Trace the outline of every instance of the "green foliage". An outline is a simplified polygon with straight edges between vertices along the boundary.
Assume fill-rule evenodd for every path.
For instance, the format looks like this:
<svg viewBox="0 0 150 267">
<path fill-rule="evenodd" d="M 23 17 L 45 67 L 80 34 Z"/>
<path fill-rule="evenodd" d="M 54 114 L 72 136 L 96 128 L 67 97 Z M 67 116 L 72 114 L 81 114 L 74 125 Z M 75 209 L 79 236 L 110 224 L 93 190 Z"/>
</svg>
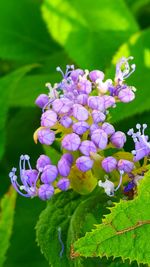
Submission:
<svg viewBox="0 0 150 267">
<path fill-rule="evenodd" d="M 0 247 L 1 245 L 0 252 L 0 267 L 2 267 L 6 258 L 6 253 L 8 248 L 10 244 L 10 238 L 12 233 L 12 229 L 13 223 L 15 206 L 16 198 L 16 193 L 14 189 L 12 188 L 10 188 L 8 192 L 4 196 L 0 202 Z"/>
<path fill-rule="evenodd" d="M 150 264 L 150 245 L 147 241 L 150 237 L 150 210 L 146 208 L 150 206 L 150 170 L 140 183 L 138 190 L 138 195 L 134 200 L 128 201 L 122 200 L 113 207 L 110 214 L 105 216 L 105 218 L 101 224 L 96 225 L 96 229 L 93 229 L 92 232 L 88 233 L 82 238 L 75 242 L 74 247 L 75 253 L 79 253 L 80 256 L 89 257 L 104 257 L 102 256 L 111 257 L 109 256 L 117 257 L 121 257 L 123 260 L 128 259 L 131 261 L 135 260 L 139 263 Z"/>
<path fill-rule="evenodd" d="M 11 98 L 14 94 L 14 92 L 19 82 L 27 72 L 29 72 L 33 67 L 34 69 L 35 65 L 29 65 L 23 67 L 0 79 L 1 96 L 0 99 L 1 114 L 0 119 L 0 140 L 1 138 L 0 147 L 0 158 L 2 157 L 4 150 L 5 138 L 4 131 L 7 115 L 8 110 L 9 106 L 9 102 Z"/>
<path fill-rule="evenodd" d="M 40 15 L 40 2 L 37 0 L 22 0 L 20 3 L 16 0 L 9 0 L 6 5 L 5 0 L 0 0 L 0 13 L 1 11 L 0 20 L 0 57 L 4 59 L 21 60 L 28 62 L 36 61 L 37 62 L 41 59 L 45 58 L 51 53 L 58 50 L 58 46 L 50 39 Z"/>
<path fill-rule="evenodd" d="M 68 1 L 54 0 L 56 1 L 49 0 L 45 0 L 42 9 L 44 19 L 53 38 L 64 47 L 72 59 L 79 65 L 86 68 L 93 68 L 91 67 L 103 68 L 109 65 L 110 60 L 121 44 L 129 38 L 129 36 L 138 30 L 138 26 L 132 15 L 122 0 L 113 1 L 109 0 L 105 1 L 98 0 L 93 2 L 89 1 Z"/>
</svg>

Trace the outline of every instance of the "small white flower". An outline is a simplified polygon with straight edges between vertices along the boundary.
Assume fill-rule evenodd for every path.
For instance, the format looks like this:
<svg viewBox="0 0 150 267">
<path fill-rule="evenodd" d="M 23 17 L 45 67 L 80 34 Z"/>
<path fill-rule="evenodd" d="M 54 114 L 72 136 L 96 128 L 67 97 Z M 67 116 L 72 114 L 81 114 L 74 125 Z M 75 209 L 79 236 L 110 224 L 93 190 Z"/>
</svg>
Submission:
<svg viewBox="0 0 150 267">
<path fill-rule="evenodd" d="M 114 189 L 115 191 L 113 182 L 109 181 L 111 180 L 106 179 L 105 182 L 102 182 L 101 179 L 98 183 L 99 186 L 103 188 L 104 188 L 105 192 L 108 196 L 114 196 Z"/>
</svg>

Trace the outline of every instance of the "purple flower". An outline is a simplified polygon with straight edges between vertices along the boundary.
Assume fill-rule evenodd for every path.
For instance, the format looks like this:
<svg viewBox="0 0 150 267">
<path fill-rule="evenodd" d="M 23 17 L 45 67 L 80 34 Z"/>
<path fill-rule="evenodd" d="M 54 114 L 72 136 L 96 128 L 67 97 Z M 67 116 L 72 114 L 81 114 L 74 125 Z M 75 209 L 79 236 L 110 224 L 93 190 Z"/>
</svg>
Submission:
<svg viewBox="0 0 150 267">
<path fill-rule="evenodd" d="M 104 95 L 103 97 L 104 101 L 104 105 L 105 109 L 107 109 L 114 106 L 115 104 L 115 98 L 111 96 L 107 95 Z"/>
<path fill-rule="evenodd" d="M 104 122 L 101 127 L 102 129 L 103 130 L 104 130 L 107 135 L 113 135 L 111 134 L 115 133 L 115 129 L 114 129 L 113 125 L 109 124 L 111 123 Z"/>
<path fill-rule="evenodd" d="M 92 112 L 92 116 L 94 123 L 96 123 L 103 122 L 106 118 L 105 114 L 100 111 L 96 110 L 93 110 Z"/>
<path fill-rule="evenodd" d="M 120 131 L 115 132 L 111 137 L 110 140 L 113 145 L 118 148 L 123 148 L 124 145 L 126 141 L 126 137 L 124 133 Z"/>
<path fill-rule="evenodd" d="M 79 150 L 78 149 L 81 142 L 80 138 L 77 134 L 73 133 L 71 134 L 69 134 L 64 137 L 62 141 L 62 147 L 68 150 L 73 151 Z"/>
<path fill-rule="evenodd" d="M 37 190 L 36 185 L 39 175 L 39 174 L 37 171 L 37 170 L 32 169 L 30 162 L 30 157 L 27 155 L 21 155 L 20 158 L 19 166 L 20 172 L 20 177 L 21 185 L 19 184 L 17 175 L 16 174 L 17 169 L 16 168 L 12 168 L 11 173 L 10 171 L 9 176 L 11 180 L 11 182 L 16 191 L 21 195 L 25 197 L 33 197 L 37 195 Z M 25 168 L 27 167 L 28 169 Z"/>
<path fill-rule="evenodd" d="M 41 176 L 41 180 L 42 182 L 47 184 L 51 183 L 56 179 L 58 175 L 58 171 L 56 166 L 52 165 L 48 165 L 44 167 L 43 172 Z"/>
<path fill-rule="evenodd" d="M 132 151 L 132 153 L 134 156 L 134 160 L 135 162 L 140 160 L 146 156 L 147 157 L 150 153 L 150 142 L 148 140 L 148 136 L 145 135 L 145 130 L 147 127 L 146 123 L 141 126 L 140 124 L 137 124 L 136 127 L 138 131 L 135 134 L 133 129 L 131 129 L 128 131 L 128 135 L 131 135 L 135 144 L 135 150 Z"/>
<path fill-rule="evenodd" d="M 54 111 L 50 110 L 48 110 L 42 114 L 41 119 L 41 126 L 46 127 L 50 127 L 54 126 L 57 121 L 57 115 Z"/>
<path fill-rule="evenodd" d="M 92 82 L 96 82 L 97 79 L 103 80 L 104 78 L 104 73 L 102 71 L 96 70 L 94 70 L 89 73 L 89 78 L 90 78 Z"/>
<path fill-rule="evenodd" d="M 76 99 L 78 104 L 85 105 L 87 105 L 88 97 L 88 95 L 86 94 L 81 94 L 79 95 L 78 95 Z"/>
<path fill-rule="evenodd" d="M 54 187 L 52 185 L 46 184 L 44 184 L 40 186 L 38 190 L 38 195 L 40 199 L 45 200 L 49 200 L 54 194 Z"/>
<path fill-rule="evenodd" d="M 98 129 L 94 131 L 91 136 L 91 140 L 96 144 L 99 149 L 105 149 L 107 145 L 108 141 L 108 137 L 106 133 L 101 129 Z"/>
<path fill-rule="evenodd" d="M 92 134 L 95 130 L 100 129 L 100 126 L 97 124 L 95 123 L 91 125 L 90 129 L 90 133 L 92 136 Z"/>
<path fill-rule="evenodd" d="M 68 116 L 63 116 L 60 121 L 61 125 L 63 125 L 65 128 L 69 128 L 72 124 L 72 119 Z"/>
<path fill-rule="evenodd" d="M 70 75 L 70 76 L 74 82 L 77 82 L 79 78 L 80 75 L 81 77 L 84 73 L 85 72 L 81 69 L 76 69 L 72 71 Z"/>
<path fill-rule="evenodd" d="M 118 162 L 118 166 L 117 166 L 120 171 L 125 171 L 123 172 L 130 173 L 134 168 L 134 163 L 130 161 L 122 159 L 121 158 Z"/>
<path fill-rule="evenodd" d="M 41 144 L 50 145 L 54 142 L 55 138 L 55 136 L 54 132 L 47 128 L 42 128 L 44 129 L 40 129 L 37 134 L 38 138 L 38 139 Z"/>
<path fill-rule="evenodd" d="M 97 151 L 97 149 L 95 145 L 92 141 L 86 140 L 84 141 L 82 141 L 80 147 L 79 148 L 80 152 L 86 156 L 90 156 L 90 154 L 91 152 L 96 153 Z"/>
<path fill-rule="evenodd" d="M 130 57 L 127 58 L 123 57 L 120 59 L 116 66 L 116 69 L 115 82 L 122 84 L 123 80 L 124 80 L 130 76 L 135 70 L 136 67 L 135 64 L 133 64 L 130 66 L 128 62 L 128 61 L 133 59 L 134 58 L 130 56 Z M 122 68 L 124 65 L 124 69 Z"/>
<path fill-rule="evenodd" d="M 120 92 L 118 94 L 118 98 L 119 98 L 121 102 L 127 103 L 132 101 L 133 99 L 134 101 L 135 96 L 134 92 L 129 88 L 124 89 L 120 90 Z"/>
<path fill-rule="evenodd" d="M 49 101 L 49 97 L 45 94 L 40 94 L 35 101 L 35 104 L 41 108 L 43 108 L 45 105 L 46 107 L 46 105 Z"/>
<path fill-rule="evenodd" d="M 78 104 L 74 104 L 73 107 L 73 115 L 76 119 L 80 121 L 84 121 L 88 119 L 88 113 L 87 109 L 82 106 L 83 105 Z"/>
<path fill-rule="evenodd" d="M 108 157 L 106 157 L 102 162 L 102 167 L 107 173 L 111 172 L 117 168 L 117 161 L 114 157 L 110 156 Z"/>
<path fill-rule="evenodd" d="M 45 155 L 41 155 L 38 159 L 37 162 L 36 167 L 38 170 L 38 171 L 42 172 L 45 166 L 46 166 L 51 164 L 51 161 L 49 157 Z"/>
<path fill-rule="evenodd" d="M 63 191 L 67 191 L 70 185 L 70 180 L 67 178 L 62 178 L 58 181 L 57 186 L 58 188 Z"/>
<path fill-rule="evenodd" d="M 76 161 L 76 165 L 80 171 L 81 170 L 83 172 L 85 172 L 91 169 L 93 165 L 94 162 L 90 157 L 86 156 L 83 156 L 79 157 Z"/>
<path fill-rule="evenodd" d="M 59 114 L 64 114 L 69 112 L 73 104 L 72 101 L 68 100 L 70 99 L 64 98 L 60 98 L 62 99 L 58 99 L 54 100 L 53 104 L 52 102 L 52 107 L 55 112 Z"/>
<path fill-rule="evenodd" d="M 105 110 L 104 101 L 103 97 L 95 96 L 90 96 L 88 99 L 88 105 L 91 109 L 96 110 L 102 111 L 103 112 Z"/>
<path fill-rule="evenodd" d="M 77 88 L 79 92 L 89 94 L 90 93 L 92 89 L 92 85 L 90 81 L 83 77 L 81 77 L 77 85 Z"/>
<path fill-rule="evenodd" d="M 73 155 L 68 154 L 64 154 L 58 162 L 58 170 L 60 175 L 66 177 L 69 175 L 71 168 L 72 162 L 72 158 L 71 156 Z"/>
<path fill-rule="evenodd" d="M 74 123 L 72 127 L 74 132 L 77 134 L 81 135 L 86 132 L 89 128 L 89 127 L 88 123 L 84 121 L 82 121 Z"/>
</svg>

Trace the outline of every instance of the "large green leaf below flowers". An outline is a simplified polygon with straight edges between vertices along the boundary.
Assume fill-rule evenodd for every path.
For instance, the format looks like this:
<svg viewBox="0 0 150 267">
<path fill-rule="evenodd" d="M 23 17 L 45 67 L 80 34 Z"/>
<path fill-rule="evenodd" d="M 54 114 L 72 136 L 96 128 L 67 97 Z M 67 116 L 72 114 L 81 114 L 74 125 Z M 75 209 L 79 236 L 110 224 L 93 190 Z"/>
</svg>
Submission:
<svg viewBox="0 0 150 267">
<path fill-rule="evenodd" d="M 124 42 L 134 33 L 138 30 L 138 25 L 123 0 L 118 0 L 114 1 L 108 0 L 104 1 L 100 0 L 96 1 L 85 0 L 81 1 L 77 0 L 73 0 L 69 1 L 65 0 L 45 0 L 42 7 L 42 11 L 43 17 L 47 25 L 49 32 L 56 41 L 65 48 L 71 58 L 80 66 L 84 68 L 101 68 L 108 67 L 110 63 L 110 60 L 120 45 Z"/>
<path fill-rule="evenodd" d="M 74 244 L 74 248 L 73 252 L 78 256 L 91 257 L 102 257 L 104 256 L 109 257 L 113 256 L 115 258 L 120 256 L 123 260 L 128 259 L 132 262 L 133 261 L 137 261 L 138 264 L 142 263 L 145 264 L 150 265 L 150 244 L 148 241 L 150 238 L 150 211 L 149 207 L 150 203 L 150 170 L 148 172 L 140 183 L 137 196 L 131 201 L 122 200 L 110 209 L 111 213 L 105 216 L 101 224 L 96 225 L 92 232 L 87 233 L 84 237 L 78 240 Z"/>
<path fill-rule="evenodd" d="M 107 206 L 111 206 L 113 205 L 109 198 L 101 192 L 103 191 L 98 188 L 93 191 L 93 193 L 88 196 L 82 197 L 78 195 L 72 191 L 64 192 L 57 194 L 49 201 L 47 207 L 41 214 L 38 222 L 36 227 L 37 235 L 37 241 L 40 246 L 41 251 L 49 262 L 50 266 L 61 267 L 97 267 L 101 266 L 105 267 L 109 266 L 113 259 L 107 260 L 106 258 L 102 259 L 96 258 L 75 258 L 75 255 L 72 254 L 72 246 L 74 242 L 79 238 L 83 236 L 88 231 L 96 224 L 99 222 L 102 222 L 102 215 L 109 212 L 106 208 Z M 125 267 L 129 266 L 128 262 L 124 263 L 120 260 L 115 260 L 115 264 L 121 264 L 121 266 Z M 60 254 L 62 247 L 59 237 L 59 235 L 64 245 L 64 250 L 61 257 Z M 135 265 L 131 265 L 135 267 L 138 265 L 134 264 Z"/>
</svg>

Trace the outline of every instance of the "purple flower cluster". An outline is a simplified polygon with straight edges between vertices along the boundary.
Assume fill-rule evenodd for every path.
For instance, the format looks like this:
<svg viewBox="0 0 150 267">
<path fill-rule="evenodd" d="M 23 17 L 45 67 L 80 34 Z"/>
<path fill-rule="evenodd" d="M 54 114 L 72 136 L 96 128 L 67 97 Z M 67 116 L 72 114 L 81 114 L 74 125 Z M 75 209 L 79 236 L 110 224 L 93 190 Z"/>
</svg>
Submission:
<svg viewBox="0 0 150 267">
<path fill-rule="evenodd" d="M 36 169 L 32 169 L 30 162 L 30 159 L 28 155 L 21 155 L 19 165 L 19 173 L 21 185 L 18 181 L 18 178 L 16 174 L 17 169 L 16 168 L 12 168 L 12 170 L 9 174 L 10 179 L 12 184 L 18 193 L 26 197 L 32 197 L 37 196 L 41 199 L 43 200 L 47 200 L 51 198 L 53 196 L 55 188 L 59 188 L 60 190 L 65 191 L 69 188 L 70 184 L 69 180 L 65 177 L 61 177 L 62 173 L 66 176 L 65 173 L 58 171 L 60 170 L 60 166 L 58 163 L 58 167 L 52 164 L 50 159 L 49 157 L 45 155 L 41 155 L 38 159 L 36 165 Z M 66 155 L 66 163 L 70 164 L 70 155 Z M 56 183 L 56 179 L 58 180 Z"/>
<path fill-rule="evenodd" d="M 50 159 L 46 155 L 41 155 L 37 161 L 36 169 L 32 169 L 27 155 L 20 157 L 20 178 L 22 185 L 18 184 L 15 167 L 10 173 L 11 181 L 16 190 L 22 195 L 29 197 L 38 196 L 44 200 L 51 198 L 56 188 L 63 190 L 67 190 L 70 185 L 70 178 L 72 167 L 76 166 L 79 172 L 93 171 L 96 159 L 96 155 L 100 156 L 102 160 L 99 163 L 99 168 L 101 168 L 108 174 L 116 170 L 119 172 L 120 178 L 118 186 L 115 188 L 113 183 L 107 179 L 103 182 L 99 181 L 99 186 L 103 187 L 108 195 L 113 195 L 118 189 L 122 182 L 122 177 L 125 173 L 131 175 L 134 168 L 134 162 L 125 159 L 116 159 L 113 155 L 105 158 L 103 151 L 110 147 L 119 149 L 123 148 L 126 141 L 126 135 L 120 131 L 116 131 L 114 127 L 109 121 L 109 113 L 111 108 L 115 108 L 117 102 L 122 102 L 126 103 L 132 101 L 135 97 L 135 87 L 126 85 L 125 79 L 129 77 L 135 69 L 135 64 L 129 65 L 129 60 L 134 59 L 131 57 L 127 58 L 123 58 L 117 63 L 114 81 L 110 79 L 104 80 L 105 75 L 102 71 L 98 70 L 91 71 L 79 69 L 75 69 L 73 65 L 68 65 L 64 74 L 60 67 L 56 68 L 62 75 L 62 81 L 52 87 L 50 83 L 45 84 L 49 91 L 48 95 L 44 94 L 39 95 L 35 102 L 42 110 L 41 124 L 34 135 L 34 139 L 42 144 L 48 145 L 52 145 L 55 140 L 59 142 L 62 150 L 62 155 L 56 166 L 52 164 Z M 135 134 L 132 128 L 128 134 L 133 136 L 135 142 L 134 161 L 136 161 L 149 154 L 150 150 L 150 145 L 147 138 L 144 133 L 140 133 L 140 128 L 138 125 L 139 132 Z M 26 164 L 28 167 L 26 170 Z"/>
</svg>

